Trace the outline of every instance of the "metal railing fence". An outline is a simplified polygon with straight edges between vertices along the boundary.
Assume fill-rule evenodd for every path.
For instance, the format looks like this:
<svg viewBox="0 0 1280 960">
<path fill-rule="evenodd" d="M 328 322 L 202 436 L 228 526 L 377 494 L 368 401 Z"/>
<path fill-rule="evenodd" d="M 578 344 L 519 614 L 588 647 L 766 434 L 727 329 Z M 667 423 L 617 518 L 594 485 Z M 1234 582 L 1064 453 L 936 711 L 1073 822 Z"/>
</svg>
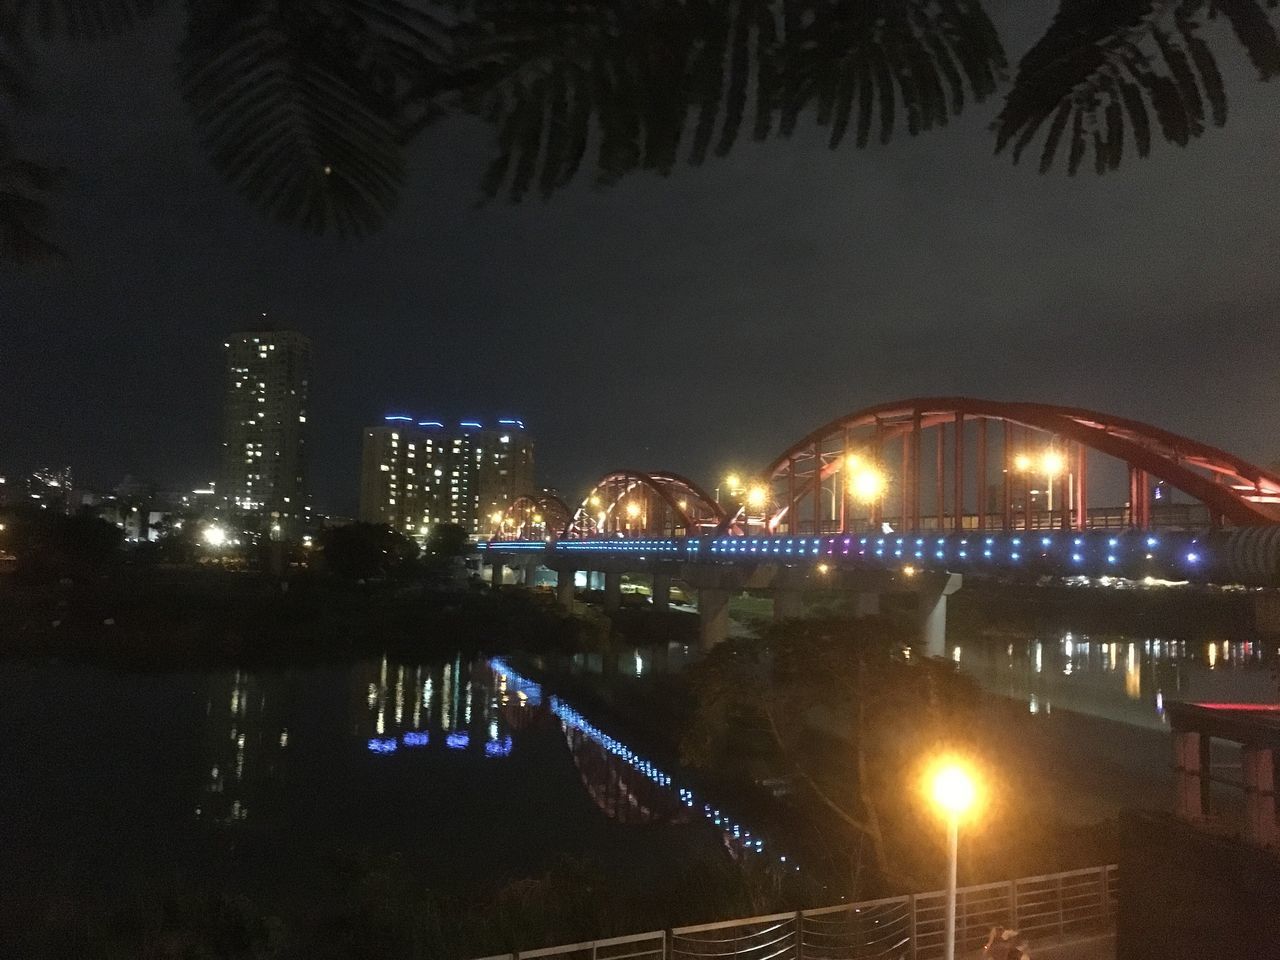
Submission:
<svg viewBox="0 0 1280 960">
<path fill-rule="evenodd" d="M 494 955 L 479 960 L 784 960 L 934 960 L 944 955 L 945 890 L 926 893 L 684 927 L 622 937 Z M 993 926 L 1012 926 L 1031 939 L 1106 932 L 1115 925 L 1117 865 L 1109 865 L 962 888 L 957 891 L 957 945 L 962 951 L 981 947 Z"/>
</svg>

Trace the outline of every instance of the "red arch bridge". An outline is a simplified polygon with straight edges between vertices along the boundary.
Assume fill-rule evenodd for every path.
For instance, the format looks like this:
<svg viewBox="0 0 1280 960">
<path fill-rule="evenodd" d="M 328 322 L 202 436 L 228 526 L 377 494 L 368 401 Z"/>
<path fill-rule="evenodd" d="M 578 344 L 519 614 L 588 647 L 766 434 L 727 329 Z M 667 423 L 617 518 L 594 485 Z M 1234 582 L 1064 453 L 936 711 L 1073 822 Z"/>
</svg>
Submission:
<svg viewBox="0 0 1280 960">
<path fill-rule="evenodd" d="M 728 592 L 746 587 L 772 588 L 779 616 L 794 611 L 800 589 L 817 574 L 839 576 L 875 595 L 887 579 L 920 593 L 923 621 L 936 627 L 961 576 L 1024 578 L 1085 576 L 1267 587 L 1280 586 L 1280 476 L 1222 450 L 1144 423 L 1084 409 L 942 396 L 917 398 L 862 409 L 822 425 L 784 450 L 756 477 L 725 484 L 714 496 L 685 476 L 665 471 L 617 470 L 604 475 L 574 509 L 552 496 L 523 496 L 493 520 L 492 536 L 479 546 L 494 568 L 545 565 L 559 572 L 563 599 L 571 599 L 574 570 L 604 572 L 606 606 L 618 603 L 622 572 L 647 572 L 653 575 L 655 604 L 665 606 L 672 575 L 698 588 L 705 643 L 724 637 Z"/>
</svg>

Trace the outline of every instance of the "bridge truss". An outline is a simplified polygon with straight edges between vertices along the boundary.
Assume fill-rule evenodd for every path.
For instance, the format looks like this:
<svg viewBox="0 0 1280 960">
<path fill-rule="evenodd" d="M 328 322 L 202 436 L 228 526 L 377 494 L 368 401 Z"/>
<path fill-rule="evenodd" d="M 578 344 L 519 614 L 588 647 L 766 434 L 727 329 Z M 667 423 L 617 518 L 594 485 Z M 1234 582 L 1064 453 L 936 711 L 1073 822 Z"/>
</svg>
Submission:
<svg viewBox="0 0 1280 960">
<path fill-rule="evenodd" d="M 517 497 L 506 509 L 496 516 L 489 518 L 492 529 L 492 539 L 501 541 L 544 540 L 560 537 L 572 518 L 572 511 L 559 496 L 547 494 L 530 494 Z"/>
<path fill-rule="evenodd" d="M 1204 527 L 1239 526 L 1280 523 L 1280 477 L 1224 451 L 1140 422 L 1078 408 L 955 397 L 909 399 L 859 410 L 821 426 L 785 450 L 764 472 L 771 485 L 770 508 L 759 515 L 760 533 L 820 533 L 895 530 L 953 532 L 972 530 L 1081 530 L 1097 527 L 1145 530 L 1158 526 Z M 1092 480 L 1110 469 L 1109 486 L 1120 488 L 1120 507 L 1090 507 Z"/>
<path fill-rule="evenodd" d="M 693 536 L 733 526 L 726 514 L 708 493 L 688 478 L 669 472 L 646 472 L 634 470 L 620 470 L 608 473 L 596 483 L 575 512 L 563 535 L 570 539 L 585 539 L 594 537 Z"/>
</svg>

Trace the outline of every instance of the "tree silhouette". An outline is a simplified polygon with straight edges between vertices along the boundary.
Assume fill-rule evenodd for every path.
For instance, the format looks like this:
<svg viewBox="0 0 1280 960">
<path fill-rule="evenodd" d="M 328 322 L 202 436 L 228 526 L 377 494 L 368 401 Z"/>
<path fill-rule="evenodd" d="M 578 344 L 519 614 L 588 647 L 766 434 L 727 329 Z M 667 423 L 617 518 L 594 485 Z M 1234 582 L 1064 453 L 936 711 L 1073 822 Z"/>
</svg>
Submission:
<svg viewBox="0 0 1280 960">
<path fill-rule="evenodd" d="M 520 200 L 535 183 L 544 197 L 576 176 L 591 142 L 597 142 L 596 179 L 607 184 L 638 168 L 669 174 L 678 161 L 683 140 L 687 163 L 700 166 L 709 154 L 727 155 L 746 126 L 754 140 L 791 135 L 801 114 L 811 109 L 817 123 L 830 128 L 830 146 L 839 146 L 853 123 L 858 147 L 869 144 L 874 122 L 879 142 L 888 142 L 901 121 L 912 135 L 948 121 L 970 98 L 978 102 L 993 93 L 1006 61 L 995 30 L 978 3 L 968 0 L 865 0 L 658 0 L 646 3 L 595 0 L 571 5 L 551 0 L 480 0 L 460 31 L 467 106 L 496 125 L 499 148 L 481 183 L 485 193 Z"/>
<path fill-rule="evenodd" d="M 440 71 L 446 48 L 445 28 L 434 12 L 396 0 L 194 0 L 188 36 L 181 48 L 181 86 L 217 170 L 265 215 L 309 230 L 359 234 L 379 228 L 394 205 L 404 178 L 404 143 L 417 118 L 409 113 L 421 100 L 414 88 Z"/>
<path fill-rule="evenodd" d="M 1100 174 L 1120 166 L 1127 138 L 1140 158 L 1149 155 L 1153 131 L 1181 147 L 1205 132 L 1206 122 L 1221 127 L 1227 120 L 1227 101 L 1222 77 L 1212 52 L 1199 33 L 1205 19 L 1221 13 L 1228 21 L 1263 81 L 1280 72 L 1280 43 L 1263 7 L 1255 0 L 1063 0 L 1049 31 L 1021 60 L 1015 83 L 995 124 L 998 153 L 1010 145 L 1015 163 L 1047 123 L 1039 164 L 1042 174 L 1051 168 L 1061 148 L 1067 149 L 1067 171 L 1074 175 L 1092 147 L 1095 169 Z"/>
<path fill-rule="evenodd" d="M 865 146 L 932 129 L 999 91 L 1007 65 L 1000 39 L 978 0 L 447 0 L 188 0 L 188 30 L 179 52 L 180 87 L 216 169 L 263 215 L 313 231 L 358 234 L 378 229 L 393 209 L 406 175 L 406 147 L 424 126 L 440 117 L 467 111 L 493 124 L 497 150 L 480 177 L 482 195 L 520 201 L 532 191 L 547 197 L 589 168 L 604 185 L 640 169 L 668 175 L 682 162 L 695 166 L 732 151 L 740 140 L 791 136 L 805 117 L 828 130 L 829 146 Z M 1119 167 L 1126 151 L 1146 157 L 1155 135 L 1182 146 L 1227 121 L 1224 81 L 1203 27 L 1215 17 L 1226 22 L 1263 81 L 1280 72 L 1280 40 L 1267 12 L 1278 0 L 1063 0 L 1049 29 L 1023 58 L 994 127 L 995 147 L 1018 161 L 1040 134 L 1039 169 L 1048 173 L 1061 153 L 1068 173 L 1076 173 L 1091 150 L 1099 173 Z M 89 41 L 119 33 L 151 15 L 164 0 L 0 0 L 0 259 L 22 262 L 59 256 L 48 235 L 49 205 L 58 171 L 14 154 L 9 129 L 24 101 L 29 41 Z"/>
<path fill-rule="evenodd" d="M 101 38 L 120 35 L 137 22 L 150 16 L 165 5 L 163 0 L 0 0 L 0 33 L 8 33 L 27 38 L 38 36 L 45 39 L 97 40 Z"/>
</svg>

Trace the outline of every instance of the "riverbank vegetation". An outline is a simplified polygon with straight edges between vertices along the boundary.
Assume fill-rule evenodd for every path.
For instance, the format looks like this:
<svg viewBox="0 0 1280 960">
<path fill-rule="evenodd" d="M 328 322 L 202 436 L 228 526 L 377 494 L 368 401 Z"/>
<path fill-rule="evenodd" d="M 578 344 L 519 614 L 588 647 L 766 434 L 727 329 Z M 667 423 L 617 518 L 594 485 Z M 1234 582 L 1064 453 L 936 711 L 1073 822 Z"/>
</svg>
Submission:
<svg viewBox="0 0 1280 960">
<path fill-rule="evenodd" d="M 133 669 L 182 669 L 227 666 L 242 668 L 344 661 L 382 655 L 426 658 L 459 650 L 503 651 L 517 648 L 539 652 L 579 650 L 599 643 L 608 623 L 594 616 L 569 614 L 557 607 L 552 596 L 527 591 L 435 590 L 420 584 L 359 584 L 328 575 L 303 573 L 284 582 L 221 570 L 158 571 L 127 568 L 99 580 L 46 584 L 0 583 L 0 657 L 63 658 Z"/>
</svg>

